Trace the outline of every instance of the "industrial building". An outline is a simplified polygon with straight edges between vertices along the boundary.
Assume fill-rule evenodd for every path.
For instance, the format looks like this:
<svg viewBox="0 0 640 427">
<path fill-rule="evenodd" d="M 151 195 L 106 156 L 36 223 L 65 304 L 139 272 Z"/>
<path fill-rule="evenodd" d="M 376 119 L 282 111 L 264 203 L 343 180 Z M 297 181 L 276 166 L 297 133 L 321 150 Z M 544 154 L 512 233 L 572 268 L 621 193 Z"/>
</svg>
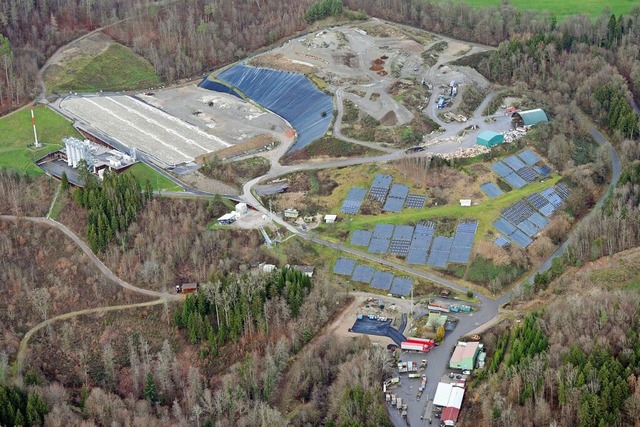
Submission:
<svg viewBox="0 0 640 427">
<path fill-rule="evenodd" d="M 442 412 L 440 418 L 442 423 L 446 426 L 455 426 L 462 404 L 465 392 L 465 388 L 455 384 L 440 382 L 438 385 L 433 401 L 433 405 L 442 408 Z"/>
<path fill-rule="evenodd" d="M 450 369 L 472 370 L 474 369 L 476 360 L 481 349 L 484 346 L 478 342 L 458 342 L 451 357 L 449 365 Z"/>
<path fill-rule="evenodd" d="M 65 173 L 70 183 L 77 186 L 83 186 L 79 179 L 78 168 L 82 161 L 84 161 L 89 171 L 103 180 L 105 170 L 110 170 L 117 173 L 121 173 L 137 161 L 135 157 L 130 156 L 108 146 L 99 144 L 88 140 L 82 140 L 72 137 L 68 137 L 63 139 L 65 146 L 63 149 L 49 154 L 35 163 L 48 174 L 60 179 L 63 173 Z"/>
<path fill-rule="evenodd" d="M 504 135 L 500 133 L 492 131 L 487 130 L 479 134 L 476 138 L 476 144 L 487 147 L 492 147 L 500 144 L 504 142 Z"/>
<path fill-rule="evenodd" d="M 549 120 L 547 115 L 545 111 L 541 109 L 533 109 L 531 110 L 515 112 L 511 115 L 512 119 L 512 122 L 516 127 L 521 126 L 530 126 L 535 125 L 542 122 L 548 122 Z"/>
<path fill-rule="evenodd" d="M 237 220 L 237 214 L 235 211 L 223 215 L 217 219 L 219 225 L 229 225 L 233 223 Z"/>
</svg>

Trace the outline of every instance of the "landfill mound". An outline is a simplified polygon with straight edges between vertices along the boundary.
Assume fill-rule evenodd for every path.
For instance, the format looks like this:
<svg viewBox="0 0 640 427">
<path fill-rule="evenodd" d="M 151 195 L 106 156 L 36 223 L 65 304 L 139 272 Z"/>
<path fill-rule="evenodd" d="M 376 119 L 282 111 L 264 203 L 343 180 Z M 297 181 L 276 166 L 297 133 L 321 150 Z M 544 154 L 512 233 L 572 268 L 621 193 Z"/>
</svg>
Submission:
<svg viewBox="0 0 640 427">
<path fill-rule="evenodd" d="M 297 130 L 298 138 L 289 151 L 295 151 L 303 148 L 326 133 L 333 116 L 333 105 L 330 97 L 316 88 L 305 76 L 295 73 L 278 71 L 270 69 L 253 67 L 242 64 L 238 64 L 220 73 L 216 78 L 234 86 L 259 104 L 287 120 Z M 207 78 L 199 85 L 208 89 Z"/>
</svg>

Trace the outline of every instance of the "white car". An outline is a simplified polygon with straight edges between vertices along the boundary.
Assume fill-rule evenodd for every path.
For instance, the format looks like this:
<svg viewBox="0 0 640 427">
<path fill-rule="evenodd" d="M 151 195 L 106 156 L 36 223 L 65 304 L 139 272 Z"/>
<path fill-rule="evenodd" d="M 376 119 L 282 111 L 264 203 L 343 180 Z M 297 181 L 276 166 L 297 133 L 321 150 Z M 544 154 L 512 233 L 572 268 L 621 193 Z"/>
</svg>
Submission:
<svg viewBox="0 0 640 427">
<path fill-rule="evenodd" d="M 462 372 L 464 375 L 471 375 L 471 371 L 467 370 L 466 370 Z"/>
</svg>

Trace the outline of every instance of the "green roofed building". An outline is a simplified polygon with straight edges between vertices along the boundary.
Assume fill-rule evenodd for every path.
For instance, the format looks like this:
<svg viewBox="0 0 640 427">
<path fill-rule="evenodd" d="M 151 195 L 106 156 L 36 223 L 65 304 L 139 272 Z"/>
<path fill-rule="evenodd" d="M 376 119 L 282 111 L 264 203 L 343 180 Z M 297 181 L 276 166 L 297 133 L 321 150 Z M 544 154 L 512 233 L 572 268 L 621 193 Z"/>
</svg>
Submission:
<svg viewBox="0 0 640 427">
<path fill-rule="evenodd" d="M 449 365 L 450 369 L 473 370 L 475 366 L 476 359 L 483 345 L 477 342 L 458 342 L 451 357 Z"/>
<path fill-rule="evenodd" d="M 535 109 L 526 111 L 514 112 L 512 115 L 512 122 L 517 126 L 521 126 L 525 125 L 529 126 L 537 124 L 543 122 L 548 122 L 549 120 L 547 114 L 541 109 Z"/>
<path fill-rule="evenodd" d="M 500 144 L 504 142 L 504 135 L 493 131 L 485 131 L 481 133 L 477 136 L 476 144 L 488 147 L 492 147 L 496 145 Z"/>
</svg>

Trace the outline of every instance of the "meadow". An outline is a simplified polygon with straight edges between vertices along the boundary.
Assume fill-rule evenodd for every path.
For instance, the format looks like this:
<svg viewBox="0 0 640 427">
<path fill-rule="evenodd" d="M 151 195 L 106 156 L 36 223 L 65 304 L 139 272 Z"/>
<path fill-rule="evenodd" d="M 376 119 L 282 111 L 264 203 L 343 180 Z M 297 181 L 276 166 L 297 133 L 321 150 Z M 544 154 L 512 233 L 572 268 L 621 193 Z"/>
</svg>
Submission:
<svg viewBox="0 0 640 427">
<path fill-rule="evenodd" d="M 577 14 L 584 14 L 594 18 L 600 15 L 607 6 L 611 12 L 617 15 L 624 14 L 629 14 L 634 5 L 640 5 L 639 3 L 627 0 L 613 0 L 609 1 L 597 0 L 568 0 L 564 1 L 548 0 L 528 1 L 530 0 L 510 0 L 510 3 L 517 8 L 525 10 L 533 10 L 548 11 L 555 14 L 560 19 Z M 494 7 L 502 4 L 502 0 L 464 0 L 464 2 L 476 7 Z"/>
</svg>

